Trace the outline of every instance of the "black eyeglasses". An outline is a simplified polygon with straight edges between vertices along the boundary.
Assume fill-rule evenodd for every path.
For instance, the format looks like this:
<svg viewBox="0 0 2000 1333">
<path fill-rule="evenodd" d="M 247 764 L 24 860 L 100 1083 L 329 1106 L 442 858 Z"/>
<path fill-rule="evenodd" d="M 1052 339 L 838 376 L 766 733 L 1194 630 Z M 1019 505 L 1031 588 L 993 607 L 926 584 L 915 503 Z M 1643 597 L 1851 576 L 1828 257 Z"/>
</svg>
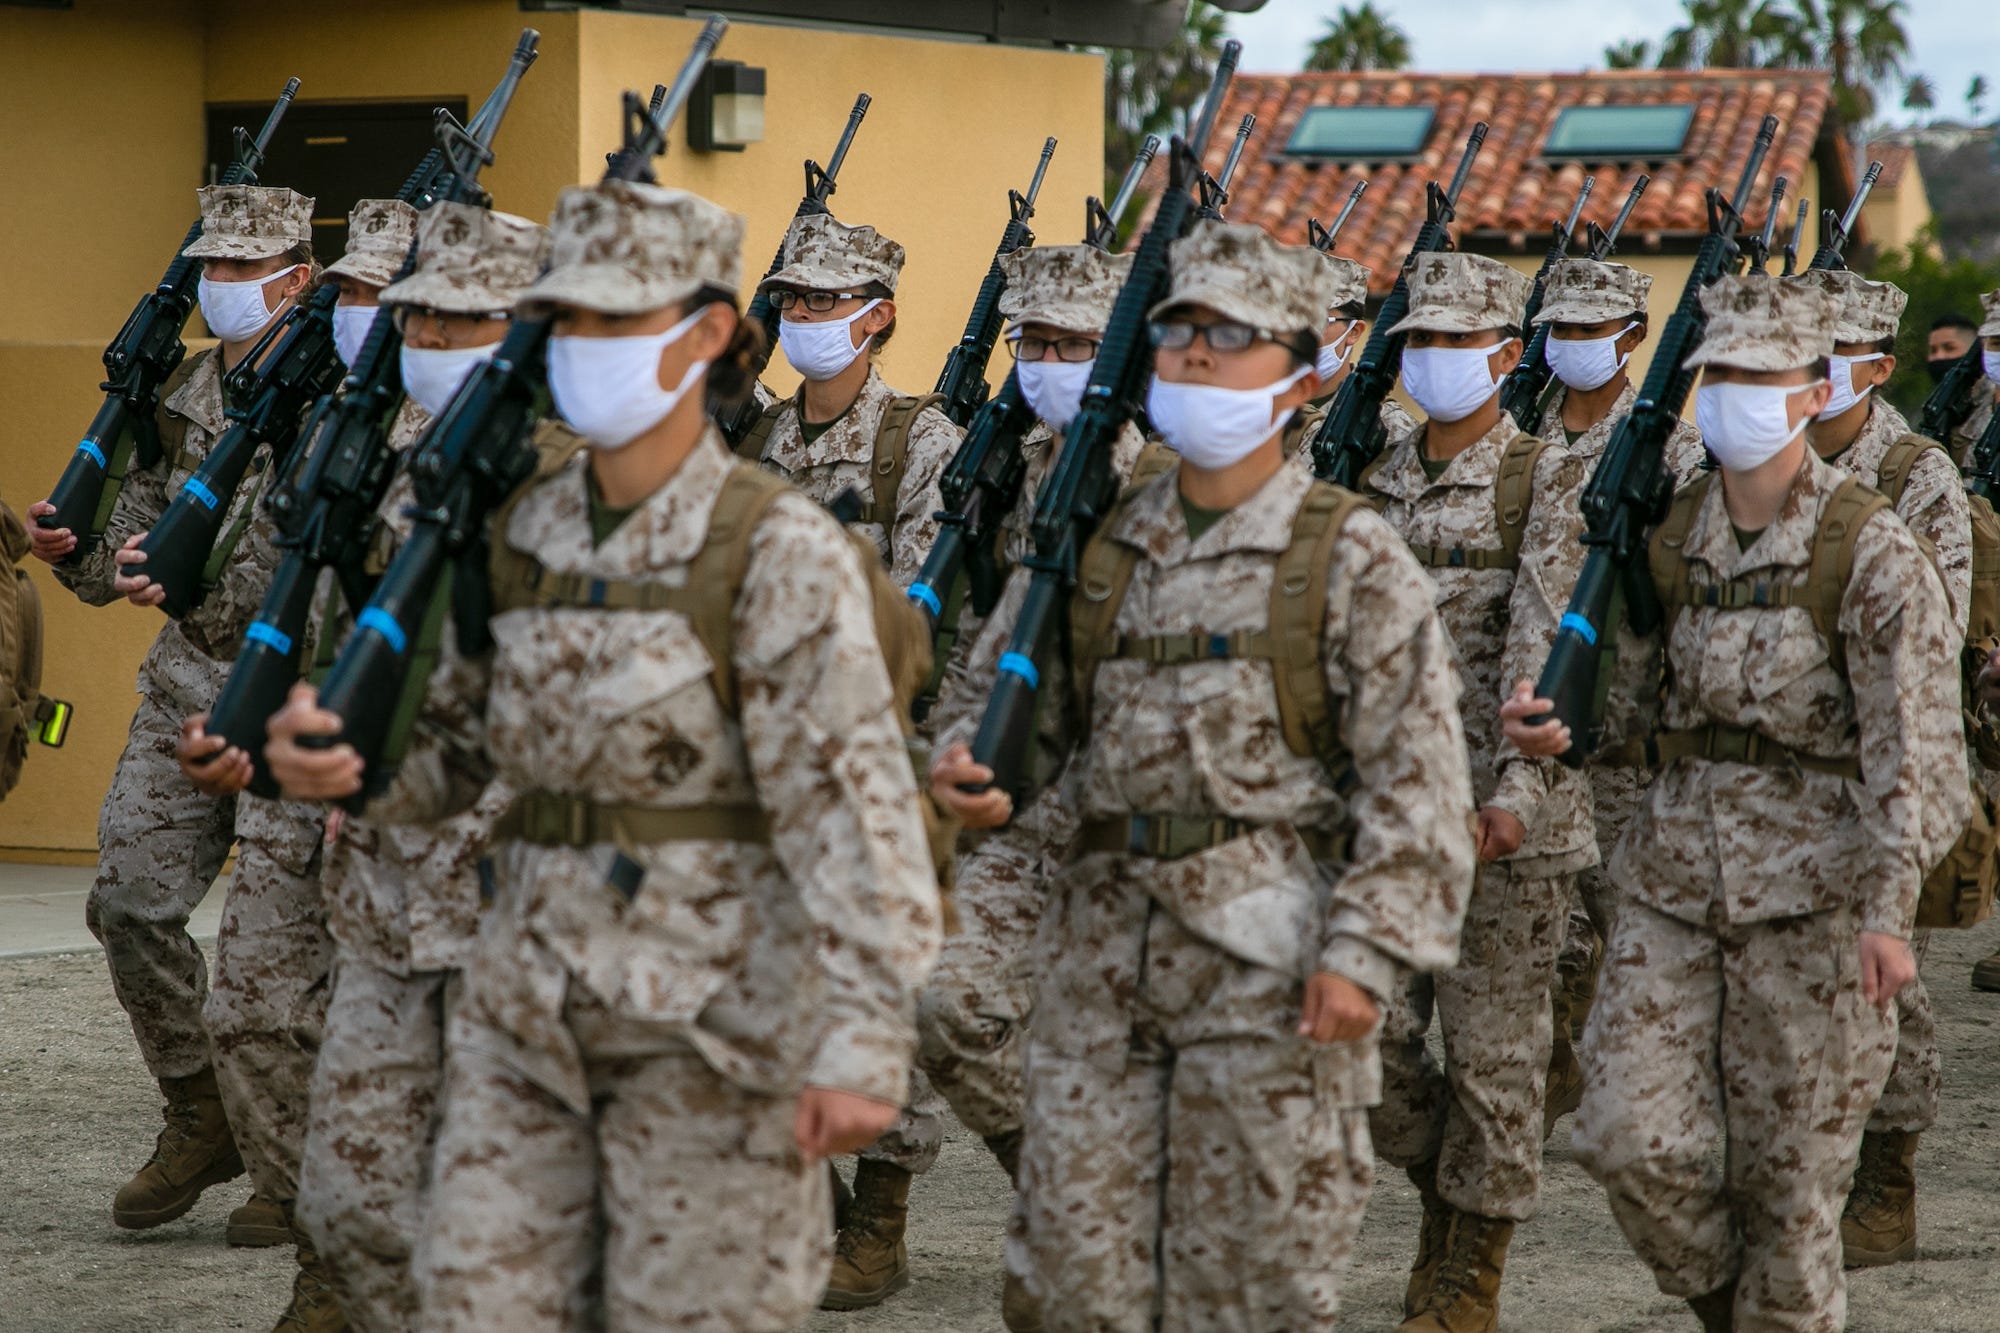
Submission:
<svg viewBox="0 0 2000 1333">
<path fill-rule="evenodd" d="M 1190 348 L 1198 335 L 1204 338 L 1211 349 L 1222 352 L 1241 352 L 1258 340 L 1279 341 L 1279 336 L 1273 331 L 1230 321 L 1202 324 L 1183 321 L 1153 321 L 1148 324 L 1149 339 L 1154 347 L 1175 350 Z"/>
<path fill-rule="evenodd" d="M 831 312 L 839 301 L 851 299 L 870 299 L 866 292 L 836 292 L 814 291 L 802 292 L 787 288 L 777 288 L 771 292 L 770 299 L 772 307 L 782 313 L 790 310 L 802 303 L 809 312 L 821 314 Z"/>
<path fill-rule="evenodd" d="M 1077 334 L 1051 339 L 1030 335 L 1024 335 L 1008 339 L 1008 349 L 1016 361 L 1036 362 L 1049 359 L 1052 351 L 1055 359 L 1063 362 L 1076 363 L 1091 361 L 1097 356 L 1100 341 Z"/>
</svg>

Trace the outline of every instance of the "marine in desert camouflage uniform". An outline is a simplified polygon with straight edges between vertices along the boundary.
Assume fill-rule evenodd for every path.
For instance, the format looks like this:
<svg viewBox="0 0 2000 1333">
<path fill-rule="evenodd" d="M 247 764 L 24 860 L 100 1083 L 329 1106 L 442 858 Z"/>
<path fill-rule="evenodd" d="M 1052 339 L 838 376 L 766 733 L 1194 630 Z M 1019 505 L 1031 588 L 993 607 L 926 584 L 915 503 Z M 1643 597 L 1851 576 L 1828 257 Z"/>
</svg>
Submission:
<svg viewBox="0 0 2000 1333">
<path fill-rule="evenodd" d="M 1551 270 L 1535 323 L 1551 325 L 1547 354 L 1554 376 L 1536 434 L 1561 444 L 1593 471 L 1616 429 L 1637 399 L 1627 364 L 1648 333 L 1650 276 L 1624 265 L 1586 259 L 1562 259 Z M 1575 1052 L 1594 989 L 1608 923 L 1605 910 L 1614 897 L 1600 865 L 1583 868 L 1576 878 L 1553 1004 L 1554 1035 L 1544 1110 L 1545 1134 L 1581 1100 L 1582 1074 Z M 1601 858 L 1608 858 L 1647 783 L 1644 774 L 1621 766 L 1596 766 L 1589 771 L 1593 819 Z M 1668 445 L 1668 463 L 1680 485 L 1695 478 L 1705 457 L 1697 429 L 1685 421 L 1676 424 Z"/>
<path fill-rule="evenodd" d="M 1622 895 L 1583 1049 L 1588 1081 L 1573 1140 L 1578 1160 L 1605 1187 L 1624 1234 L 1667 1294 L 1685 1297 L 1707 1330 L 1840 1330 L 1846 1317 L 1838 1223 L 1865 1121 L 1892 1063 L 1894 995 L 1916 971 L 1907 942 L 1921 880 L 1954 840 L 1969 811 L 1958 695 L 1959 640 L 1942 587 L 1915 538 L 1886 508 L 1845 511 L 1844 473 L 1813 455 L 1799 436 L 1828 399 L 1824 369 L 1835 344 L 1836 308 L 1826 292 L 1757 275 L 1723 277 L 1702 293 L 1708 333 L 1690 363 L 1707 367 L 1696 414 L 1723 470 L 1676 502 L 1687 526 L 1679 567 L 1695 585 L 1804 586 L 1822 519 L 1841 505 L 1854 556 L 1835 618 L 1839 655 L 1804 605 L 1672 606 L 1663 641 L 1624 633 L 1607 713 L 1607 744 L 1642 736 L 1665 762 L 1614 853 L 1610 877 Z M 1558 753 L 1571 743 L 1561 722 L 1528 723 L 1547 708 L 1525 676 L 1503 711 L 1509 737 L 1530 752 Z"/>
<path fill-rule="evenodd" d="M 1388 521 L 1431 570 L 1439 613 L 1455 647 L 1480 827 L 1480 865 L 1454 967 L 1412 977 L 1383 1021 L 1385 1095 L 1373 1122 L 1378 1147 L 1418 1185 L 1426 1209 L 1406 1297 L 1404 1330 L 1428 1332 L 1490 1329 L 1513 1227 L 1533 1216 L 1539 1193 L 1546 1071 L 1552 1047 L 1550 994 L 1568 913 L 1571 876 L 1598 859 L 1583 776 L 1548 760 L 1514 754 L 1499 735 L 1497 709 L 1508 683 L 1540 666 L 1581 564 L 1579 494 L 1587 467 L 1560 447 L 1528 437 L 1498 403 L 1499 383 L 1520 356 L 1519 320 L 1530 289 L 1528 277 L 1484 255 L 1424 255 L 1407 276 L 1410 298 L 1403 365 L 1404 387 L 1431 421 L 1396 441 L 1361 481 Z M 1440 1070 L 1424 1044 L 1435 1011 L 1446 1057 Z M 1519 547 L 1508 552 L 1510 523 Z M 1525 476 L 1525 494 L 1508 476 Z"/>
<path fill-rule="evenodd" d="M 115 992 L 132 1022 L 143 1059 L 163 1090 L 165 1125 L 150 1161 L 118 1192 L 112 1219 L 125 1228 L 155 1227 L 184 1214 L 204 1189 L 243 1173 L 246 1155 L 262 1197 L 231 1217 L 235 1240 L 270 1244 L 284 1171 L 282 1126 L 250 1123 L 243 1080 L 218 1086 L 217 1045 L 224 1045 L 248 1080 L 311 1062 L 310 1044 L 294 1037 L 316 1027 L 317 1005 L 309 979 L 323 972 L 326 944 L 317 891 L 317 813 L 201 792 L 188 781 L 175 758 L 184 720 L 211 706 L 278 559 L 252 483 L 232 497 L 222 532 L 239 534 L 211 592 L 183 618 L 164 625 L 139 668 L 139 703 L 100 818 L 98 874 L 86 906 L 86 921 L 105 948 Z M 166 450 L 157 464 L 129 470 L 101 542 L 74 562 L 54 564 L 56 577 L 89 605 L 124 599 L 156 607 L 164 592 L 122 566 L 142 559 L 134 549 L 227 426 L 221 376 L 246 356 L 262 328 L 243 330 L 189 359 L 164 386 L 157 421 Z M 311 200 L 282 187 L 212 186 L 200 191 L 203 233 L 184 253 L 202 261 L 205 284 L 260 283 L 266 328 L 298 300 L 312 282 Z M 218 941 L 216 993 L 211 995 L 204 959 L 187 930 L 188 916 L 210 890 L 238 834 L 243 842 Z M 75 549 L 73 533 L 31 528 L 37 555 L 56 563 Z M 224 300 L 241 286 L 206 292 L 204 302 Z M 30 508 L 30 518 L 54 511 L 45 501 Z"/>
<path fill-rule="evenodd" d="M 1978 330 L 1987 378 L 1979 387 L 1980 407 L 1952 437 L 1953 457 L 1963 464 L 1969 460 L 1969 454 L 1990 422 L 2000 398 L 2000 289 L 1982 295 L 1984 319 Z M 1990 992 L 2000 992 L 2000 951 L 1974 964 L 1971 980 L 1973 989 Z M 1994 784 L 1988 774 L 1989 789 Z"/>
<path fill-rule="evenodd" d="M 724 399 L 749 392 L 753 336 L 736 318 L 742 219 L 685 192 L 611 181 L 565 192 L 557 206 L 553 262 L 522 307 L 557 313 L 550 363 L 556 405 L 593 446 L 552 460 L 495 520 L 495 649 L 487 660 L 453 662 L 462 726 L 406 759 L 376 818 L 430 822 L 470 808 L 496 777 L 518 793 L 492 838 L 493 898 L 449 1021 L 447 1087 L 428 1222 L 418 1256 L 425 1329 L 638 1327 L 783 1328 L 801 1322 L 821 1295 L 830 1261 L 830 1203 L 822 1157 L 871 1142 L 906 1100 L 914 996 L 938 946 L 939 905 L 910 766 L 875 631 L 866 576 L 849 540 L 817 505 L 732 460 L 703 410 L 711 379 Z M 741 520 L 748 551 L 723 654 L 698 634 L 705 603 L 641 600 L 641 589 L 685 588 L 723 503 Z M 272 766 L 289 787 L 328 796 L 359 787 L 359 762 L 349 749 L 302 750 L 300 731 L 338 729 L 303 690 L 273 723 Z M 626 351 L 639 336 L 660 350 L 635 379 Z M 589 587 L 622 599 L 611 608 L 585 604 Z"/>
<path fill-rule="evenodd" d="M 1026 1128 L 1008 1258 L 1052 1330 L 1302 1329 L 1329 1325 L 1374 1174 L 1365 1109 L 1379 1094 L 1376 1016 L 1407 970 L 1447 966 L 1471 878 L 1470 798 L 1450 648 L 1423 576 L 1396 535 L 1370 511 L 1283 460 L 1282 428 L 1317 385 L 1313 360 L 1330 284 L 1316 251 L 1279 245 L 1253 226 L 1201 226 L 1173 247 L 1174 285 L 1160 309 L 1152 418 L 1181 453 L 1209 445 L 1121 499 L 1091 547 L 1133 562 L 1104 659 L 1084 668 L 1092 700 L 1086 741 L 1075 718 L 1054 733 L 1074 748 L 1059 790 L 1082 824 L 1066 868 L 1053 880 L 1035 948 L 1036 996 L 1026 1055 Z M 1273 660 L 1250 650 L 1154 662 L 1148 645 L 1256 633 L 1270 622 L 1277 566 L 1309 510 L 1338 538 L 1300 548 L 1301 558 L 1324 559 L 1324 621 L 1301 668 L 1328 710 L 1318 742 L 1286 743 Z M 1005 794 L 959 791 L 992 775 L 969 757 L 970 716 L 941 734 L 931 790 L 976 828 L 1012 813 Z M 1204 437 L 1208 395 L 1231 386 L 1269 397 L 1268 431 Z M 994 680 L 1028 574 L 1018 569 L 974 651 L 972 681 Z M 1076 707 L 1059 682 L 1043 680 L 1044 711 Z"/>
<path fill-rule="evenodd" d="M 1323 261 L 1335 276 L 1335 284 L 1321 334 L 1316 363 L 1321 385 L 1313 400 L 1294 418 L 1285 435 L 1285 451 L 1288 457 L 1299 457 L 1320 426 L 1336 392 L 1351 371 L 1353 360 L 1368 339 L 1371 322 L 1365 317 L 1370 269 L 1342 256 L 1324 254 Z M 1394 440 L 1417 428 L 1418 423 L 1398 400 L 1385 396 L 1378 413 L 1387 440 Z"/>
</svg>

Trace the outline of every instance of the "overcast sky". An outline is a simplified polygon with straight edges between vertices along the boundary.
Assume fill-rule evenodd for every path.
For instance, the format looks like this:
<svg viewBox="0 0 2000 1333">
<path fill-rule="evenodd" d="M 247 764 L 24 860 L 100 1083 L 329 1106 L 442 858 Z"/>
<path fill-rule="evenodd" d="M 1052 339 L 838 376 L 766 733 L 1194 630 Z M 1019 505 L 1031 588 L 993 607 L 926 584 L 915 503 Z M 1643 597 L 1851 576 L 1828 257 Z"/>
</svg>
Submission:
<svg viewBox="0 0 2000 1333">
<path fill-rule="evenodd" d="M 1603 48 L 1622 39 L 1645 38 L 1655 41 L 1678 22 L 1684 9 L 1678 0 L 1514 0 L 1374 0 L 1411 37 L 1414 68 L 1442 72 L 1522 70 L 1557 71 L 1601 67 Z M 1909 69 L 1929 75 L 1937 86 L 1937 115 L 1965 117 L 1963 94 L 1973 74 L 1981 73 L 2000 86 L 2000 23 L 1993 0 L 1912 0 L 1903 19 L 1914 50 Z M 1269 0 L 1257 14 L 1230 16 L 1232 32 L 1244 44 L 1244 72 L 1297 71 L 1309 47 L 1343 0 Z M 1900 90 L 1882 97 L 1884 115 L 1903 119 Z M 1987 116 L 2000 112 L 2000 92 L 1988 97 Z"/>
</svg>

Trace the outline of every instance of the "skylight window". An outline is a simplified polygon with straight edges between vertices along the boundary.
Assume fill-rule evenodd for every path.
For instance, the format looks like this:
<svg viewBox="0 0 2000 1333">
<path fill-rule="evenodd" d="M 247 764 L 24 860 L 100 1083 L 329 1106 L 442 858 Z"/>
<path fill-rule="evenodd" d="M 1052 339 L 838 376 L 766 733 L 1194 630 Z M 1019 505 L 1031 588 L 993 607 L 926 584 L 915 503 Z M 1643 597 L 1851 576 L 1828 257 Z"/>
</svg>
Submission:
<svg viewBox="0 0 2000 1333">
<path fill-rule="evenodd" d="M 1546 157 L 1594 160 L 1653 159 L 1676 156 L 1685 142 L 1695 109 L 1691 104 L 1635 106 L 1587 106 L 1567 108 L 1560 113 L 1543 149 Z"/>
<path fill-rule="evenodd" d="M 1339 161 L 1388 161 L 1415 158 L 1420 152 L 1435 117 L 1434 107 L 1339 107 L 1313 107 L 1302 115 L 1285 148 L 1288 155 Z"/>
</svg>

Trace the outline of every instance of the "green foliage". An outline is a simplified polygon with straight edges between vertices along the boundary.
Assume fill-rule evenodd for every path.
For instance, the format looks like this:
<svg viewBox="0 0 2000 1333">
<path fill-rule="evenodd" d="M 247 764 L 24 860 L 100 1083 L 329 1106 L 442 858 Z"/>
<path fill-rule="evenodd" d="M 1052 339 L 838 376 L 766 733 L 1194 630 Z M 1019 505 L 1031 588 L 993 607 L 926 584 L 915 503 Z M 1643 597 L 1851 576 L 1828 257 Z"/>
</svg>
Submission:
<svg viewBox="0 0 2000 1333">
<path fill-rule="evenodd" d="M 1334 18 L 1328 20 L 1325 33 L 1312 47 L 1304 66 L 1306 71 L 1352 71 L 1405 69 L 1410 64 L 1412 53 L 1408 34 L 1374 6 L 1371 0 L 1365 0 L 1357 7 L 1342 7 Z"/>
<path fill-rule="evenodd" d="M 1919 410 L 1931 386 L 1925 368 L 1927 338 L 1932 321 L 1941 314 L 1958 313 L 1979 320 L 1982 294 L 2000 288 L 2000 263 L 1981 263 L 1971 259 L 1948 260 L 1937 257 L 1935 232 L 1929 226 L 1905 248 L 1881 256 L 1866 273 L 1871 280 L 1892 282 L 1910 295 L 1896 344 L 1898 367 L 1886 396 L 1908 416 Z"/>
<path fill-rule="evenodd" d="M 1158 51 L 1116 48 L 1106 51 L 1104 166 L 1107 182 L 1107 199 L 1132 163 L 1146 134 L 1158 133 L 1163 139 L 1186 128 L 1213 76 L 1227 35 L 1227 12 L 1200 0 L 1192 4 L 1178 39 Z"/>
<path fill-rule="evenodd" d="M 1608 69 L 1642 69 L 1654 63 L 1654 53 L 1651 41 L 1641 39 L 1623 41 L 1604 47 L 1604 56 Z"/>
<path fill-rule="evenodd" d="M 1683 22 L 1669 31 L 1659 45 L 1659 68 L 1827 68 L 1834 74 L 1836 104 L 1845 123 L 1858 127 L 1875 114 L 1878 88 L 1898 86 L 1911 45 L 1902 21 L 1909 8 L 1904 0 L 1718 0 L 1683 0 Z M 1636 67 L 1624 62 L 1639 44 L 1624 43 L 1605 51 L 1612 68 Z"/>
<path fill-rule="evenodd" d="M 1922 74 L 1912 76 L 1906 85 L 1902 103 L 1905 109 L 1916 111 L 1932 111 L 1936 105 L 1936 84 L 1930 77 Z"/>
</svg>

